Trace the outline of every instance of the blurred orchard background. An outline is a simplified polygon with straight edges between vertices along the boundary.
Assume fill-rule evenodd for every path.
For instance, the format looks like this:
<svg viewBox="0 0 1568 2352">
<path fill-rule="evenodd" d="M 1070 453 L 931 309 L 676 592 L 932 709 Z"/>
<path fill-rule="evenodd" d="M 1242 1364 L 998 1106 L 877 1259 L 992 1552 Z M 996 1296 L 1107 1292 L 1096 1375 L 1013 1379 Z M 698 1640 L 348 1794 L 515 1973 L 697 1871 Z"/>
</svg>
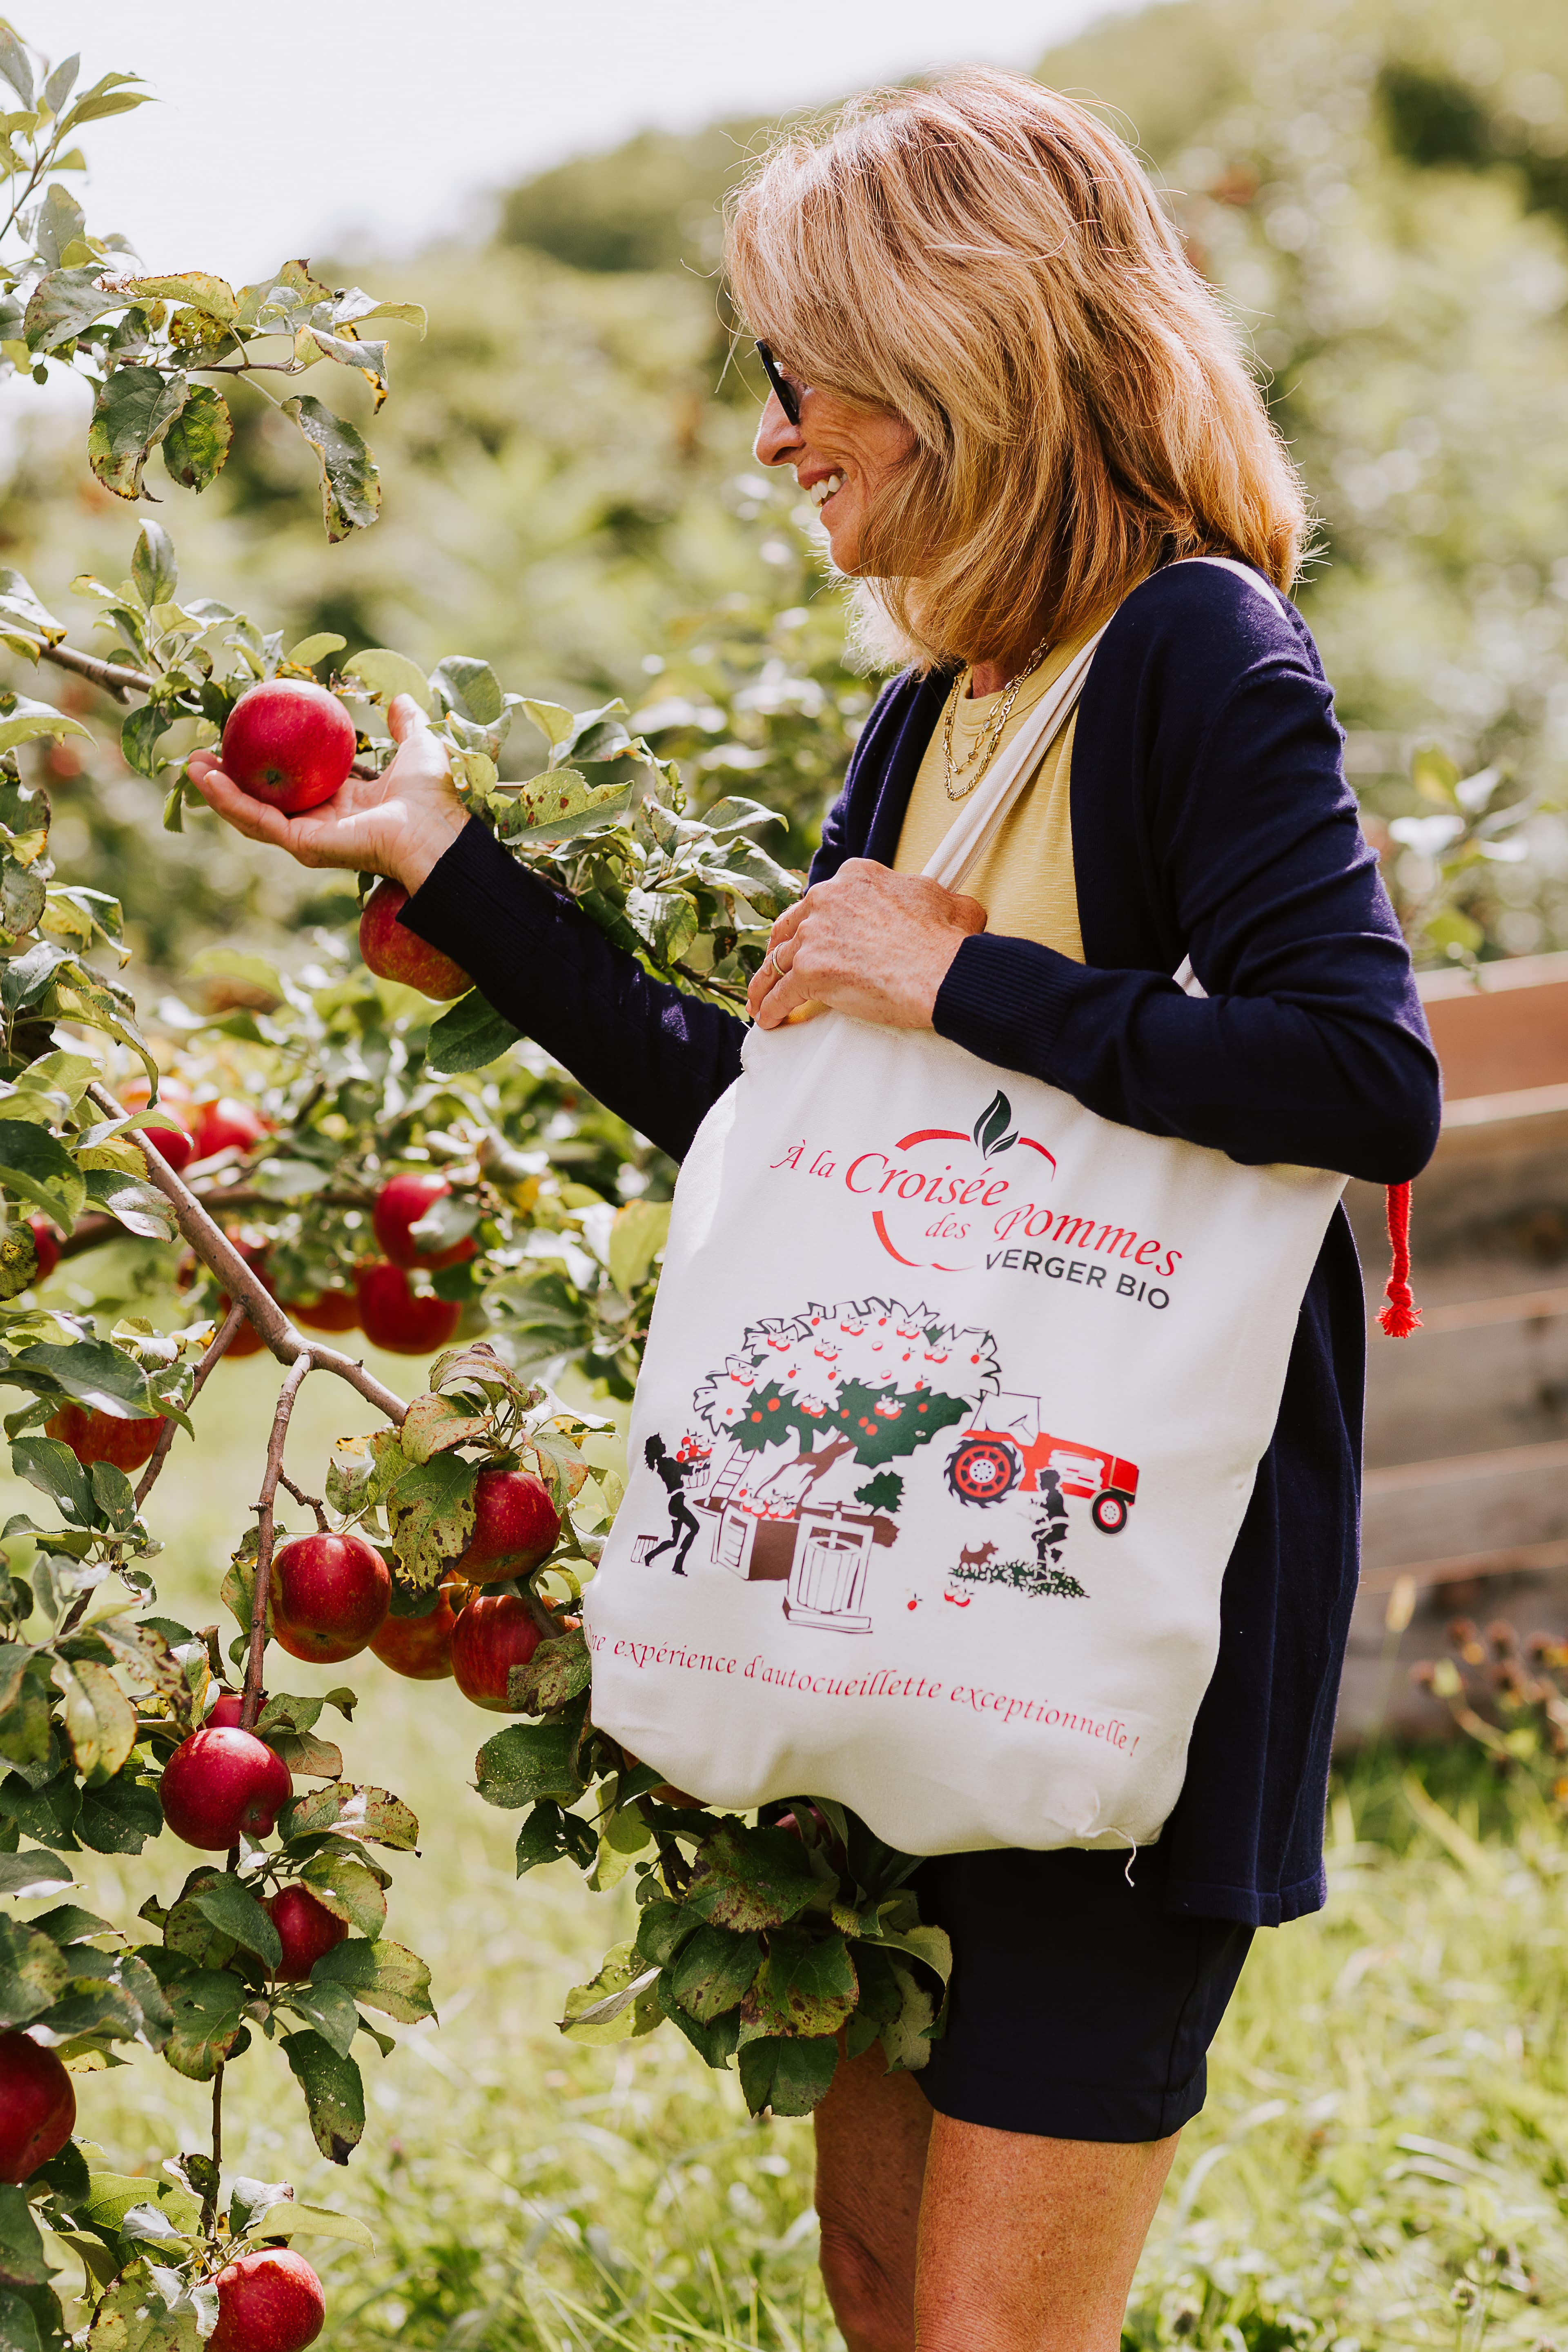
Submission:
<svg viewBox="0 0 1568 2352">
<path fill-rule="evenodd" d="M 1568 26 L 1559 0 L 1196 0 L 1108 15 L 979 0 L 968 10 L 764 11 L 583 7 L 550 26 L 498 5 L 323 11 L 283 43 L 237 16 L 195 44 L 164 0 L 132 14 L 60 1 L 32 37 L 147 73 L 165 110 L 99 131 L 90 212 L 156 268 L 258 269 L 284 251 L 430 310 L 429 340 L 396 339 L 397 391 L 373 432 L 386 491 L 382 522 L 330 549 L 295 434 L 240 393 L 234 454 L 211 490 L 166 512 L 189 578 L 295 639 L 321 630 L 432 661 L 458 649 L 575 709 L 619 697 L 700 798 L 739 791 L 788 811 L 787 863 L 803 864 L 875 687 L 849 668 L 809 509 L 750 462 L 761 389 L 753 361 L 733 352 L 716 270 L 719 199 L 782 112 L 965 53 L 1015 63 L 1116 113 L 1241 326 L 1321 518 L 1303 603 L 1337 690 L 1353 782 L 1420 960 L 1428 966 L 1568 947 Z M 1568 2346 L 1568 1843 L 1533 1780 L 1500 1780 L 1464 1752 L 1373 1749 L 1348 1765 L 1332 1800 L 1334 1902 L 1324 1916 L 1258 1940 L 1138 2280 L 1127 2343 L 1222 2347 Z M 671 2032 L 602 2053 L 555 2038 L 563 1992 L 617 1927 L 564 1864 L 514 1885 L 508 1822 L 460 1793 L 486 1722 L 454 1690 L 367 1675 L 363 1771 L 404 1790 L 426 1819 L 426 1853 L 397 1873 L 443 2023 L 400 2029 L 358 2163 L 330 2179 L 294 2114 L 271 2123 L 253 2102 L 237 2162 L 365 2214 L 378 2247 L 332 2263 L 334 2347 L 837 2346 L 815 2276 L 807 2126 L 761 2126 Z M 94 735 L 28 751 L 55 794 L 57 863 L 123 900 L 143 1016 L 174 1034 L 247 1000 L 229 950 L 300 968 L 347 951 L 353 887 L 254 851 L 203 817 L 162 832 L 159 790 L 121 762 L 116 718 L 84 688 L 74 705 Z M 15 383 L 0 402 L 0 543 L 82 643 L 75 575 L 124 572 L 129 518 L 81 462 L 86 401 Z M 268 1360 L 225 1365 L 199 1405 L 201 1475 L 174 1465 L 163 1489 L 167 1606 L 211 1601 L 276 1380 Z M 101 2082 L 86 2121 L 116 2163 L 202 2141 L 202 2094 L 147 2057 Z M 289 1459 L 308 1485 L 344 1408 L 325 1398 L 297 1420 Z M 192 174 L 211 195 L 199 253 L 179 248 L 190 206 Z"/>
</svg>

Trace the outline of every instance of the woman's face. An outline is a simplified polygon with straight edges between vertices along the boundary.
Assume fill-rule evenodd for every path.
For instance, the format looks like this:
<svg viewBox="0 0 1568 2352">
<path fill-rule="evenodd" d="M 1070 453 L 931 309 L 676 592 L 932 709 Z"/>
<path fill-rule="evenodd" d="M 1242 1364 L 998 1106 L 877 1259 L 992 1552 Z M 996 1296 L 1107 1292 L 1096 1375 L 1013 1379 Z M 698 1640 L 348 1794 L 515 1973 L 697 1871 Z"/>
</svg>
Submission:
<svg viewBox="0 0 1568 2352">
<path fill-rule="evenodd" d="M 826 531 L 833 561 L 840 572 L 856 573 L 864 529 L 881 488 L 917 445 L 913 428 L 895 414 L 855 406 L 825 391 L 802 385 L 792 370 L 782 370 L 796 396 L 802 422 L 791 424 L 776 396 L 770 393 L 753 449 L 761 465 L 793 467 L 799 486 L 818 509 Z"/>
</svg>

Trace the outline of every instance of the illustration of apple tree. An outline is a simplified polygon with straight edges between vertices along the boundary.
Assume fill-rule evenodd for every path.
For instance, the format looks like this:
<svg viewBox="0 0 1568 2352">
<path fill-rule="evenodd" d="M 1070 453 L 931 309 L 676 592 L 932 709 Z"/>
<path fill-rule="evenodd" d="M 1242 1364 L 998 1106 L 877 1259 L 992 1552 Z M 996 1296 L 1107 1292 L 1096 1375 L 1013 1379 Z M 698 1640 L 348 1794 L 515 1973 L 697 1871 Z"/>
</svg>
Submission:
<svg viewBox="0 0 1568 2352">
<path fill-rule="evenodd" d="M 714 1437 L 728 1437 L 744 1453 L 761 1454 L 795 1436 L 802 1455 L 836 1454 L 878 1474 L 854 1493 L 871 1510 L 896 1511 L 904 1482 L 885 1465 L 912 1454 L 942 1431 L 967 1419 L 1000 1382 L 994 1341 L 989 1332 L 952 1325 L 929 1307 L 874 1297 L 826 1307 L 812 1304 L 799 1318 L 769 1319 L 746 1328 L 737 1352 L 696 1391 L 694 1410 Z"/>
</svg>

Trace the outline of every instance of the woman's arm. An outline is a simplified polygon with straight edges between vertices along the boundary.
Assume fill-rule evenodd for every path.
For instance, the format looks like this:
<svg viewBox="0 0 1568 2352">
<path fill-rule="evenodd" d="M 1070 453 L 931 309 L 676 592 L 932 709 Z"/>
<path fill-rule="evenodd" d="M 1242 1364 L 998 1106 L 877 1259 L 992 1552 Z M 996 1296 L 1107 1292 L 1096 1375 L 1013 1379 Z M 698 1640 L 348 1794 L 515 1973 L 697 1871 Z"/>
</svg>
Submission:
<svg viewBox="0 0 1568 2352">
<path fill-rule="evenodd" d="M 499 1012 L 538 1042 L 609 1108 L 676 1158 L 682 1157 L 707 1111 L 738 1074 L 744 1031 L 740 1021 L 650 978 L 631 956 L 614 947 L 575 906 L 521 867 L 464 809 L 450 782 L 445 752 L 410 697 L 397 697 L 388 713 L 398 752 L 380 777 L 350 777 L 332 800 L 301 815 L 289 817 L 243 793 L 221 772 L 215 751 L 194 753 L 188 771 L 210 805 L 246 837 L 283 848 L 303 865 L 378 873 L 402 883 L 411 897 L 401 919 L 457 960 Z"/>
<path fill-rule="evenodd" d="M 405 906 L 399 920 L 459 962 L 495 1009 L 540 1045 L 597 1097 L 675 1159 L 682 1159 L 707 1111 L 738 1075 L 745 1026 L 735 1017 L 650 977 L 629 953 L 612 944 L 574 901 L 526 870 L 473 818 Z"/>
</svg>

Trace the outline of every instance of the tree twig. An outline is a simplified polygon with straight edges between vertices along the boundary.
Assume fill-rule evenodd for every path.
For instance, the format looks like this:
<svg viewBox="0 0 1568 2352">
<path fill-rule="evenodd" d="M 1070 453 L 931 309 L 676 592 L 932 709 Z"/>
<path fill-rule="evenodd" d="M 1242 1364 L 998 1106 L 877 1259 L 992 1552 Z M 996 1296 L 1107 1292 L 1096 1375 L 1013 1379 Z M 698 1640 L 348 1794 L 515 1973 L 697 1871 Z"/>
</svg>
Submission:
<svg viewBox="0 0 1568 2352">
<path fill-rule="evenodd" d="M 246 1318 L 243 1305 L 236 1301 L 195 1368 L 191 1400 L 199 1392 L 209 1374 L 229 1348 Z M 167 1420 L 142 1478 L 134 1491 L 133 1500 L 138 1511 L 160 1473 L 170 1452 L 179 1424 L 173 1420 Z"/>
<path fill-rule="evenodd" d="M 261 1708 L 263 1664 L 275 1529 L 275 1507 L 289 1421 L 299 1392 L 312 1368 L 308 1355 L 301 1355 L 289 1365 L 279 1392 L 258 1502 L 258 1533 L 250 1616 L 249 1637 L 240 1723 L 242 1729 L 251 1730 Z"/>
<path fill-rule="evenodd" d="M 289 1366 L 304 1358 L 310 1368 L 329 1371 L 345 1381 L 400 1428 L 407 1412 L 406 1403 L 365 1369 L 363 1362 L 302 1336 L 207 1211 L 156 1150 L 135 1130 L 142 1150 L 148 1180 L 170 1201 L 182 1234 L 229 1297 L 243 1304 L 247 1318 L 275 1358 Z M 124 1119 L 128 1115 L 105 1087 L 95 1084 L 87 1089 L 91 1101 L 110 1118 Z"/>
<path fill-rule="evenodd" d="M 280 1470 L 279 1482 L 297 1503 L 312 1511 L 317 1520 L 319 1530 L 324 1534 L 330 1531 L 323 1500 L 302 1490 Z"/>
<path fill-rule="evenodd" d="M 210 2236 L 214 2225 L 221 2186 L 222 2143 L 222 2102 L 224 2080 L 224 2062 L 219 2059 L 213 2079 L 211 2116 L 211 2151 L 213 2177 L 203 2200 L 202 2225 L 204 2234 Z"/>
<path fill-rule="evenodd" d="M 122 703 L 130 691 L 148 693 L 156 681 L 149 675 L 124 665 L 108 662 L 64 644 L 52 645 L 41 638 L 33 639 L 38 656 L 89 680 Z"/>
</svg>

